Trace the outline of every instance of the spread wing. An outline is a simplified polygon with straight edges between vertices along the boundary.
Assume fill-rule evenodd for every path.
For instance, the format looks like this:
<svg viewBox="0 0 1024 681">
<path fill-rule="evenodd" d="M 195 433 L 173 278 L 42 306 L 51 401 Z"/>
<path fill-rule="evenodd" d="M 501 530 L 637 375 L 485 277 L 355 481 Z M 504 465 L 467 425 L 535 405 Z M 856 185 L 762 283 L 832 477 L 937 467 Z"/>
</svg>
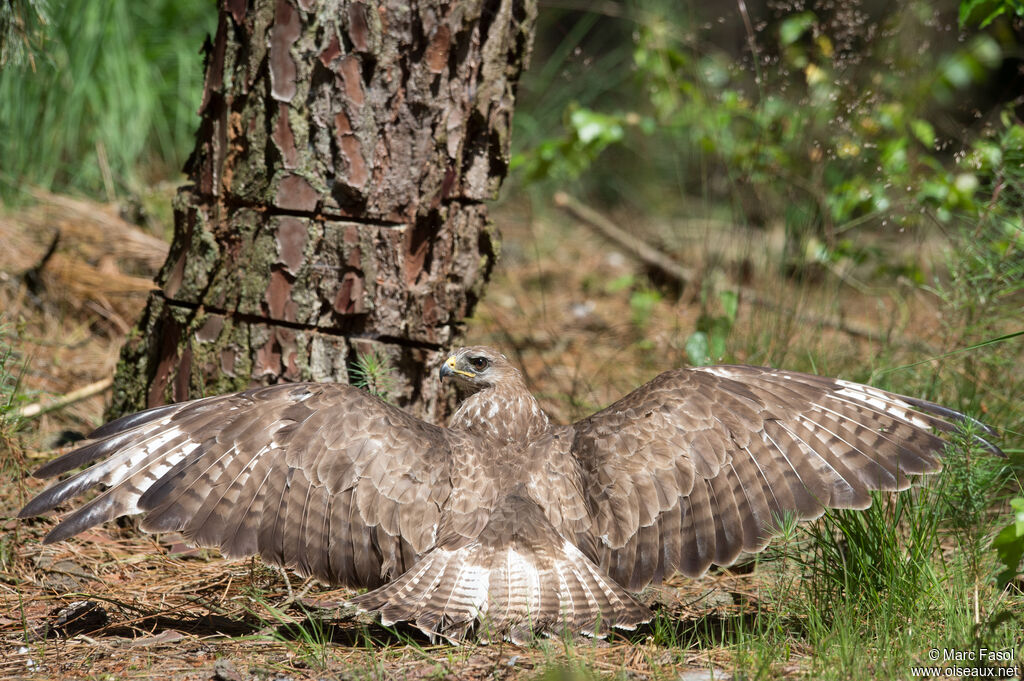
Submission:
<svg viewBox="0 0 1024 681">
<path fill-rule="evenodd" d="M 582 470 L 583 484 L 593 518 L 591 530 L 601 563 L 615 579 L 635 591 L 678 570 L 688 576 L 700 576 L 711 564 L 730 565 L 741 553 L 761 551 L 786 513 L 802 520 L 818 517 L 825 507 L 865 509 L 870 503 L 870 490 L 902 490 L 909 486 L 908 476 L 937 471 L 944 442 L 932 431 L 949 432 L 964 415 L 931 403 L 853 383 L 806 374 L 746 366 L 712 366 L 666 372 L 605 409 L 575 424 L 573 452 Z"/>
<path fill-rule="evenodd" d="M 450 450 L 446 430 L 421 421 L 363 391 L 342 384 L 283 384 L 152 409 L 113 421 L 94 432 L 86 445 L 41 467 L 36 477 L 52 477 L 99 459 L 96 464 L 51 487 L 30 502 L 19 514 L 23 517 L 40 514 L 100 484 L 107 489 L 62 520 L 47 536 L 46 542 L 58 541 L 120 515 L 143 513 L 142 529 L 154 532 L 178 530 L 197 545 L 219 548 L 229 558 L 258 554 L 266 561 L 332 583 L 371 587 L 404 570 L 434 542 L 442 505 L 450 493 Z"/>
</svg>

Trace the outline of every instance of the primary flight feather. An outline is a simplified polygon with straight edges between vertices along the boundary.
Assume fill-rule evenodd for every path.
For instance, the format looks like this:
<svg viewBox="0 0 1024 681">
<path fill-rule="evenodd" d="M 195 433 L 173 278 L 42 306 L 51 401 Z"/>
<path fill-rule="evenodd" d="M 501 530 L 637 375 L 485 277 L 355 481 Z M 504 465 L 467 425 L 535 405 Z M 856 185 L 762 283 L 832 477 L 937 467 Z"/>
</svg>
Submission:
<svg viewBox="0 0 1024 681">
<path fill-rule="evenodd" d="M 905 490 L 912 476 L 940 470 L 944 434 L 969 417 L 936 404 L 837 379 L 751 366 L 713 366 L 667 371 L 598 413 L 568 426 L 551 423 L 509 360 L 489 347 L 469 347 L 455 351 L 439 369 L 467 395 L 445 429 L 422 421 L 364 391 L 342 384 L 284 384 L 160 407 L 118 419 L 96 430 L 85 445 L 41 467 L 34 475 L 50 478 L 97 461 L 43 492 L 21 510 L 21 518 L 41 514 L 99 485 L 106 490 L 64 518 L 45 538 L 52 543 L 122 515 L 143 514 L 141 528 L 152 532 L 181 531 L 190 542 L 236 557 L 258 554 L 267 562 L 325 582 L 373 589 L 353 599 L 358 607 L 379 612 L 383 623 L 409 622 L 431 635 L 458 642 L 472 632 L 482 639 L 568 631 L 599 634 L 611 627 L 632 629 L 652 616 L 631 594 L 676 572 L 696 578 L 713 565 L 730 565 L 742 553 L 762 550 L 787 513 L 803 520 L 817 518 L 825 508 L 867 508 L 872 490 Z"/>
</svg>

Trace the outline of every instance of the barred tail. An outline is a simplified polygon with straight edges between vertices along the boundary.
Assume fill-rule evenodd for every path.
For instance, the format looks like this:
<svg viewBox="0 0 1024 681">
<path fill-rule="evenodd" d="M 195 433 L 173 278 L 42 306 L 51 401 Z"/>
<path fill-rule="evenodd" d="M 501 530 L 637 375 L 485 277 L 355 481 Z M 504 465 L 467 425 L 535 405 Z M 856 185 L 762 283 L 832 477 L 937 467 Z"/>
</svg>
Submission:
<svg viewBox="0 0 1024 681">
<path fill-rule="evenodd" d="M 474 541 L 457 536 L 442 539 L 407 571 L 390 583 L 352 600 L 361 609 L 379 611 L 384 625 L 407 620 L 430 636 L 459 642 L 473 630 L 481 641 L 508 639 L 519 644 L 534 635 L 577 631 L 601 637 L 611 628 L 632 629 L 651 618 L 651 612 L 618 585 L 572 543 L 561 537 L 534 502 L 515 495 L 506 498 Z"/>
</svg>

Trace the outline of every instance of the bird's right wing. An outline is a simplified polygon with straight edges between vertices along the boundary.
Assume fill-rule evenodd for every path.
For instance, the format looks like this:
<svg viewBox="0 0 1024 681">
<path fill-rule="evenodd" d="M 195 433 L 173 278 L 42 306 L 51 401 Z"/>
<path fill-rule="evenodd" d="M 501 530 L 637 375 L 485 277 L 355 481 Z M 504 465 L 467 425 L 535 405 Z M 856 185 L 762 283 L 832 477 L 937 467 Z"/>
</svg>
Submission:
<svg viewBox="0 0 1024 681">
<path fill-rule="evenodd" d="M 269 562 L 327 582 L 372 587 L 409 568 L 415 557 L 432 546 L 440 522 L 441 508 L 451 493 L 449 431 L 424 422 L 356 388 L 341 384 L 283 384 L 156 408 L 113 421 L 94 432 L 85 445 L 39 468 L 36 477 L 53 477 L 95 460 L 99 462 L 49 488 L 31 501 L 18 515 L 26 517 L 46 512 L 100 484 L 107 489 L 63 519 L 47 536 L 48 543 L 68 538 L 92 526 L 122 515 L 144 513 L 141 528 L 150 532 L 180 531 L 195 545 L 218 548 L 229 558 L 257 554 Z"/>
</svg>

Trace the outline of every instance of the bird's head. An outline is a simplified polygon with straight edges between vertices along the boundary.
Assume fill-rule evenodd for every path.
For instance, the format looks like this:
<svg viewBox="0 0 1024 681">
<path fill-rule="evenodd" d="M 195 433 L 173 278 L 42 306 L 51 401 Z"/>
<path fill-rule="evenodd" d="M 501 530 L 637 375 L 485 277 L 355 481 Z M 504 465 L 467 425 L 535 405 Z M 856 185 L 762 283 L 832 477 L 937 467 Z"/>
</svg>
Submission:
<svg viewBox="0 0 1024 681">
<path fill-rule="evenodd" d="M 519 372 L 502 354 L 491 348 L 483 346 L 473 346 L 455 349 L 441 366 L 439 374 L 442 381 L 446 378 L 452 379 L 458 387 L 467 392 L 472 393 L 501 384 L 508 384 L 520 378 Z"/>
</svg>

